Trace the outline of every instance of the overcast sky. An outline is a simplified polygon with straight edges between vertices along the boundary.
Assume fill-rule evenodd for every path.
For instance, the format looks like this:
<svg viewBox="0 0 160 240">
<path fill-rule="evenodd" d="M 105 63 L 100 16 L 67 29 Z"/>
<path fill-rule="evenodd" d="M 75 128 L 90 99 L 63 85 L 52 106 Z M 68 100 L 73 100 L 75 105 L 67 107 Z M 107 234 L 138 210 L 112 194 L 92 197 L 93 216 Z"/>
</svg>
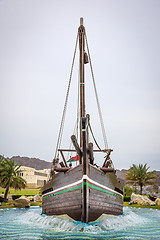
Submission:
<svg viewBox="0 0 160 240">
<path fill-rule="evenodd" d="M 18 155 L 39 158 L 43 160 L 52 161 L 55 151 L 61 117 L 65 98 L 79 21 L 80 17 L 83 17 L 90 49 L 96 83 L 106 131 L 109 148 L 113 148 L 112 159 L 116 168 L 129 168 L 132 164 L 147 163 L 153 169 L 160 170 L 160 0 L 154 0 L 44 0 L 0 0 L 0 153 L 6 157 L 10 157 Z M 86 98 L 88 103 L 86 112 L 91 114 L 91 121 L 96 138 L 101 146 L 103 142 L 97 113 L 90 72 L 89 65 L 86 65 L 86 75 L 87 89 Z M 77 51 L 76 65 L 73 75 L 73 81 L 65 127 L 64 136 L 61 147 L 69 147 L 70 137 L 73 133 L 74 124 L 70 124 L 76 117 L 76 110 L 72 111 L 76 101 L 75 93 L 78 76 L 77 70 L 78 56 Z M 97 163 L 103 163 L 103 157 Z"/>
</svg>

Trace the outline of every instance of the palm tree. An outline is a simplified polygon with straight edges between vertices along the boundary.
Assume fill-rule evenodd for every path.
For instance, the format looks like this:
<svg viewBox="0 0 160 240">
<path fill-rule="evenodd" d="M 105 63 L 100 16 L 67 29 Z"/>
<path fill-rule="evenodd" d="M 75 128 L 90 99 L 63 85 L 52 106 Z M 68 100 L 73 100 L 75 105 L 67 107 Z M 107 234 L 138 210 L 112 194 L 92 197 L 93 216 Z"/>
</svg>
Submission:
<svg viewBox="0 0 160 240">
<path fill-rule="evenodd" d="M 4 198 L 6 201 L 8 193 L 10 187 L 14 188 L 15 190 L 20 189 L 21 191 L 21 189 L 26 187 L 26 182 L 23 178 L 19 176 L 19 173 L 22 172 L 20 169 L 21 166 L 18 166 L 13 159 L 7 159 L 2 156 L 0 156 L 0 186 L 6 189 L 5 191 Z"/>
<path fill-rule="evenodd" d="M 155 179 L 157 178 L 156 174 L 152 171 L 153 172 L 147 172 L 150 167 L 147 167 L 147 164 L 141 164 L 137 165 L 133 164 L 130 168 L 126 174 L 125 179 L 128 180 L 127 183 L 134 184 L 136 184 L 140 186 L 140 193 L 142 196 L 142 192 L 143 186 L 148 185 L 154 184 L 153 179 Z"/>
</svg>

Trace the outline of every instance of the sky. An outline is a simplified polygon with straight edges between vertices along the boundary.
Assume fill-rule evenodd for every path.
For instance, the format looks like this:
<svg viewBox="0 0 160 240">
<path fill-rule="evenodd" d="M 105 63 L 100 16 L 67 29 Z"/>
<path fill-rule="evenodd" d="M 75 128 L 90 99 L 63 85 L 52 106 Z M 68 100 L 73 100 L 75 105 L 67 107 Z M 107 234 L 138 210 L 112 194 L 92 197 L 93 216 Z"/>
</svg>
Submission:
<svg viewBox="0 0 160 240">
<path fill-rule="evenodd" d="M 77 32 L 80 22 L 80 17 L 83 17 L 91 56 L 97 89 L 107 137 L 108 147 L 114 150 L 111 157 L 116 169 L 128 169 L 132 164 L 147 163 L 151 170 L 160 170 L 160 13 L 160 0 L 154 0 L 44 0 L 0 0 L 0 137 L 0 154 L 6 157 L 19 156 L 35 157 L 51 162 L 54 156 L 71 67 Z M 65 124 L 65 128 L 61 148 L 68 148 L 70 144 L 70 137 L 73 133 L 74 123 L 76 119 L 76 98 L 78 75 L 78 50 L 77 52 Z M 104 148 L 90 71 L 88 63 L 85 67 L 86 95 L 86 113 L 90 113 L 92 127 L 97 140 L 101 147 Z M 97 156 L 97 163 L 102 164 L 104 160 L 104 155 L 101 157 Z"/>
</svg>

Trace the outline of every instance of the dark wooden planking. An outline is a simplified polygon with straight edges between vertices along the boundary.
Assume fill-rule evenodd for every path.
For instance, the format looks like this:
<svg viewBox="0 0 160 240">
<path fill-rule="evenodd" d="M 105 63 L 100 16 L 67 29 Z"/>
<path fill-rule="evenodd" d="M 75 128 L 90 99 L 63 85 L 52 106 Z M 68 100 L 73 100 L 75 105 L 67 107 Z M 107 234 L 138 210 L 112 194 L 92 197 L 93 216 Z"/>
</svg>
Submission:
<svg viewBox="0 0 160 240">
<path fill-rule="evenodd" d="M 117 178 L 116 174 L 115 174 L 112 172 L 103 173 L 102 171 L 95 167 L 91 165 L 89 165 L 90 169 L 90 178 L 95 181 L 98 182 L 98 183 L 110 188 L 114 190 L 115 188 L 116 187 L 120 187 L 118 188 L 122 189 L 122 186 L 117 182 Z"/>
<path fill-rule="evenodd" d="M 43 199 L 43 203 L 46 204 L 56 203 L 56 206 L 58 206 L 58 204 L 65 204 L 63 205 L 70 203 L 68 204 L 73 204 L 75 202 L 81 203 L 81 189 L 78 189 L 68 192 L 53 196 L 52 196 L 48 198 Z"/>
<path fill-rule="evenodd" d="M 48 188 L 53 187 L 53 190 L 57 189 L 61 187 L 63 187 L 69 184 L 71 184 L 81 179 L 82 177 L 82 170 L 79 164 L 78 166 L 77 166 L 65 173 L 61 172 L 58 173 L 54 175 L 53 176 L 52 180 L 47 183 L 42 189 L 42 192 Z"/>
<path fill-rule="evenodd" d="M 44 212 L 48 215 L 57 215 L 66 214 L 75 220 L 81 221 L 82 209 L 82 189 L 80 188 L 75 190 L 66 192 L 49 198 L 44 199 L 42 204 Z M 109 214 L 117 215 L 122 214 L 123 205 L 123 201 L 119 197 L 102 192 L 96 189 L 90 187 L 88 195 L 88 221 L 94 221 L 104 213 Z M 66 173 L 59 173 L 54 175 L 52 180 L 49 184 L 55 189 L 62 187 L 75 182 L 82 179 L 82 170 L 81 165 L 79 165 L 72 169 L 71 169 Z M 89 170 L 90 178 L 95 181 L 101 184 L 114 190 L 117 185 L 117 179 L 114 173 L 107 173 L 105 174 L 100 170 L 92 165 L 89 164 Z"/>
<path fill-rule="evenodd" d="M 69 214 L 67 215 L 77 220 L 81 220 L 82 209 L 81 208 L 81 189 L 75 189 L 77 190 L 70 191 L 62 194 L 56 195 L 52 197 L 44 199 L 43 202 L 43 210 L 45 214 L 50 215 L 58 215 Z"/>
</svg>

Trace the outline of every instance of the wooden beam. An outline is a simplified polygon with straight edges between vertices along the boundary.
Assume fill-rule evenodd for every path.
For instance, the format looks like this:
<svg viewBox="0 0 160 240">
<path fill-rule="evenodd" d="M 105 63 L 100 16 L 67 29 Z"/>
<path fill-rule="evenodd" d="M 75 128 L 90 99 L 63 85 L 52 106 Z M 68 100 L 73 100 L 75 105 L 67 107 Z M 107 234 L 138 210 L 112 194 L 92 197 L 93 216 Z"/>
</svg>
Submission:
<svg viewBox="0 0 160 240">
<path fill-rule="evenodd" d="M 114 151 L 112 149 L 108 149 L 108 151 L 104 162 L 102 167 L 105 167 L 106 163 L 109 158 L 111 151 Z"/>
<path fill-rule="evenodd" d="M 55 171 L 58 172 L 66 172 L 71 168 L 67 167 L 62 167 L 60 168 L 56 168 Z"/>
<path fill-rule="evenodd" d="M 72 149 L 58 149 L 58 151 L 62 151 L 63 153 L 63 151 L 72 152 L 76 152 L 76 150 Z"/>
<path fill-rule="evenodd" d="M 92 151 L 95 152 L 106 152 L 107 150 L 106 149 L 104 150 L 95 149 L 95 150 Z"/>
<path fill-rule="evenodd" d="M 60 151 L 61 155 L 63 159 L 65 166 L 68 167 L 68 166 L 63 153 L 61 149 Z"/>
<path fill-rule="evenodd" d="M 108 172 L 112 172 L 116 173 L 116 170 L 113 168 L 109 168 L 103 167 L 99 169 L 101 170 L 105 173 Z"/>
<path fill-rule="evenodd" d="M 71 138 L 73 144 L 79 157 L 79 161 L 81 165 L 82 162 L 82 153 L 78 143 L 75 135 L 72 135 Z"/>
<path fill-rule="evenodd" d="M 76 150 L 74 149 L 58 149 L 58 151 L 63 151 L 66 152 L 64 151 L 69 152 L 76 152 Z M 96 150 L 93 150 L 93 152 L 106 152 L 106 148 L 105 150 L 94 149 Z"/>
<path fill-rule="evenodd" d="M 83 184 L 82 189 L 82 217 L 81 221 L 87 223 L 88 223 L 89 209 L 89 186 L 87 184 Z M 83 176 L 86 175 L 89 177 L 89 168 L 87 152 L 86 144 L 87 146 L 86 139 L 86 131 L 82 131 L 82 141 L 83 139 L 82 144 L 83 142 L 82 147 L 82 174 Z"/>
<path fill-rule="evenodd" d="M 93 166 L 94 161 L 93 150 L 93 143 L 89 143 L 88 146 L 88 147 L 87 151 L 89 156 L 90 161 L 90 165 L 91 163 Z"/>
</svg>

